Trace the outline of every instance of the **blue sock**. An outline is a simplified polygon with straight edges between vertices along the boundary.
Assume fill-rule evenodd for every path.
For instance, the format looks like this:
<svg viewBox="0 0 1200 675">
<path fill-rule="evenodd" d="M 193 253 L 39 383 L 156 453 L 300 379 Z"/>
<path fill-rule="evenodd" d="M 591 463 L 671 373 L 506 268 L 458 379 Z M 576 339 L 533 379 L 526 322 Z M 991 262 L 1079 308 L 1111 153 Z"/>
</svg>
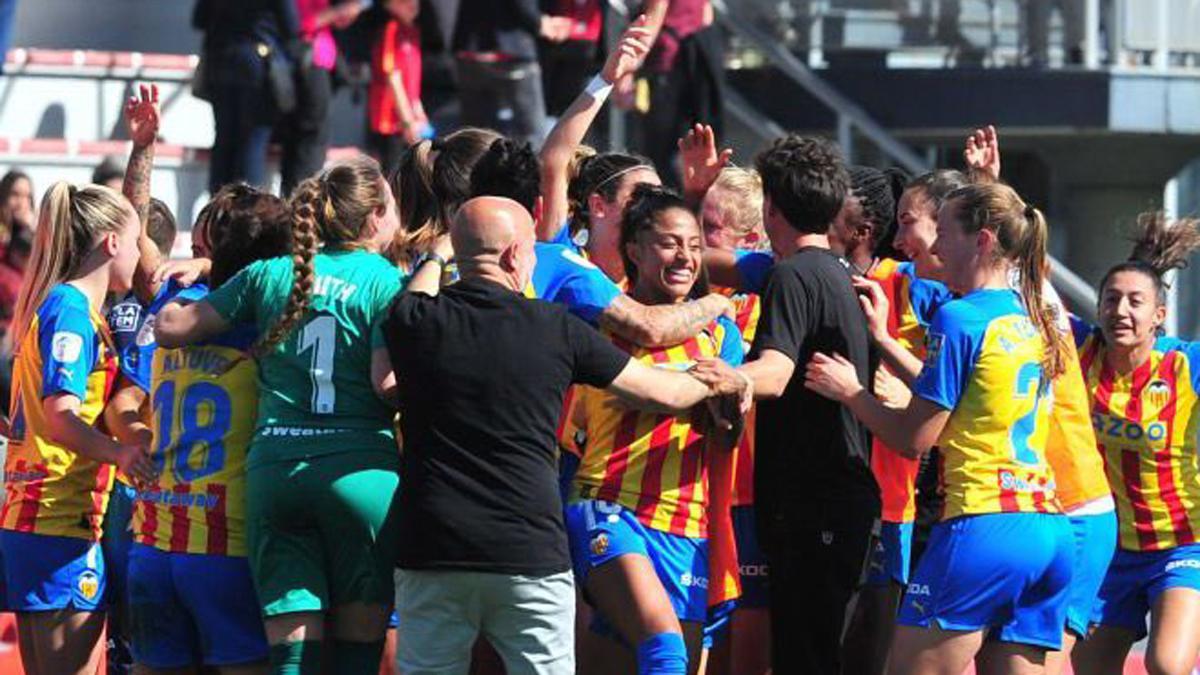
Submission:
<svg viewBox="0 0 1200 675">
<path fill-rule="evenodd" d="M 660 633 L 651 636 L 639 644 L 637 651 L 638 669 L 639 675 L 686 675 L 688 662 L 686 646 L 682 635 L 678 633 Z"/>
</svg>

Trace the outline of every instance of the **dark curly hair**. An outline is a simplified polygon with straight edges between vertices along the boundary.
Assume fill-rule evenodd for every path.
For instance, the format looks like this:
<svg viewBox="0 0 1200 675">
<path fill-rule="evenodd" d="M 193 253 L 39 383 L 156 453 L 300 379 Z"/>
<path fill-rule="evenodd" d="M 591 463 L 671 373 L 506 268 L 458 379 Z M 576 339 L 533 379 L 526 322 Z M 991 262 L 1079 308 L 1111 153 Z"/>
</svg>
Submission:
<svg viewBox="0 0 1200 675">
<path fill-rule="evenodd" d="M 838 214 L 849 191 L 850 183 L 846 167 L 836 146 L 823 139 L 790 134 L 776 140 L 773 145 L 756 156 L 755 165 L 763 180 L 764 194 L 790 225 L 800 233 L 821 234 L 826 232 Z"/>
<path fill-rule="evenodd" d="M 470 177 L 470 197 L 493 196 L 510 198 L 523 206 L 532 214 L 540 194 L 541 164 L 530 143 L 517 141 L 509 138 L 500 138 L 493 143 L 472 169 Z"/>
<path fill-rule="evenodd" d="M 627 244 L 634 242 L 640 233 L 652 230 L 657 223 L 660 215 L 668 211 L 678 209 L 695 216 L 681 196 L 668 188 L 647 184 L 639 184 L 635 188 L 623 212 L 620 231 L 619 249 L 626 275 L 631 287 L 637 283 L 637 267 L 629 256 L 626 250 Z M 702 264 L 698 271 L 698 277 L 689 294 L 689 299 L 698 299 L 708 294 L 708 284 L 705 269 Z"/>
<path fill-rule="evenodd" d="M 653 163 L 647 158 L 640 155 L 616 152 L 596 154 L 579 159 L 573 166 L 573 171 L 568 184 L 568 199 L 574 227 L 583 228 L 590 225 L 590 215 L 588 211 L 588 198 L 593 194 L 598 194 L 606 201 L 610 202 L 614 200 L 622 182 L 621 176 L 638 168 L 654 169 Z"/>
</svg>

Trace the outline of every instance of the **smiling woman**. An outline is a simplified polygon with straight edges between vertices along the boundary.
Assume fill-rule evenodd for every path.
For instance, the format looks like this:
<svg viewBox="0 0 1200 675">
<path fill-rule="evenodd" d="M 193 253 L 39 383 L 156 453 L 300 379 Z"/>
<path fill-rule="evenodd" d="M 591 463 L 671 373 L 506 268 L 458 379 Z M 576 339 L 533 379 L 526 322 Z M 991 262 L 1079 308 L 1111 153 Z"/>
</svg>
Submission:
<svg viewBox="0 0 1200 675">
<path fill-rule="evenodd" d="M 1117 508 L 1120 544 L 1099 592 L 1097 629 L 1077 650 L 1073 662 L 1076 672 L 1110 672 L 1121 666 L 1133 643 L 1147 635 L 1146 614 L 1151 616 L 1147 665 L 1151 672 L 1189 672 L 1200 653 L 1200 636 L 1188 628 L 1200 614 L 1200 469 L 1197 465 L 1196 431 L 1200 416 L 1200 344 L 1162 335 L 1167 314 L 1164 273 L 1185 266 L 1191 253 L 1200 246 L 1200 231 L 1195 220 L 1170 221 L 1162 214 L 1144 214 L 1130 259 L 1113 267 L 1103 278 L 1098 312 L 1100 328 L 1076 325 L 1081 364 L 1092 402 L 1092 420 Z"/>
<path fill-rule="evenodd" d="M 680 302 L 707 294 L 707 282 L 702 267 L 703 236 L 696 218 L 679 195 L 663 188 L 643 183 L 635 189 L 626 208 L 620 231 L 620 251 L 631 293 L 635 299 L 648 304 L 663 304 Z"/>
<path fill-rule="evenodd" d="M 710 550 L 716 570 L 722 538 L 728 536 L 728 502 L 732 485 L 732 450 L 738 437 L 720 431 L 703 411 L 666 416 L 629 409 L 605 391 L 585 386 L 578 391 L 575 418 L 587 439 L 573 483 L 566 515 L 575 573 L 596 604 L 596 619 L 581 644 L 580 673 L 611 672 L 611 665 L 634 655 L 612 638 L 616 636 L 635 648 L 640 672 L 683 672 L 686 665 L 698 666 L 702 625 L 708 617 L 711 585 L 721 590 L 725 577 L 710 573 Z M 619 249 L 632 298 L 649 305 L 673 305 L 708 293 L 702 265 L 703 235 L 698 220 L 679 195 L 661 187 L 643 184 L 632 190 L 619 231 Z M 732 320 L 723 317 L 679 344 L 655 348 L 641 347 L 613 335 L 613 342 L 636 359 L 659 368 L 687 370 L 704 358 L 719 357 L 735 367 L 743 360 L 741 336 Z"/>
</svg>

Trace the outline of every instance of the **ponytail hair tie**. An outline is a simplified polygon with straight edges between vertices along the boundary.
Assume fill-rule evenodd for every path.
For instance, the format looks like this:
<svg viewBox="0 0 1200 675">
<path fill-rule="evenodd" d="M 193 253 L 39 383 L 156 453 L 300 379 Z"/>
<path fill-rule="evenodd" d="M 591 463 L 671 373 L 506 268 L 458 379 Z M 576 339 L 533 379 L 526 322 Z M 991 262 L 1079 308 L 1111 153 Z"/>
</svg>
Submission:
<svg viewBox="0 0 1200 675">
<path fill-rule="evenodd" d="M 1031 204 L 1026 204 L 1024 211 L 1024 215 L 1026 219 L 1033 219 L 1036 214 L 1036 208 Z"/>
</svg>

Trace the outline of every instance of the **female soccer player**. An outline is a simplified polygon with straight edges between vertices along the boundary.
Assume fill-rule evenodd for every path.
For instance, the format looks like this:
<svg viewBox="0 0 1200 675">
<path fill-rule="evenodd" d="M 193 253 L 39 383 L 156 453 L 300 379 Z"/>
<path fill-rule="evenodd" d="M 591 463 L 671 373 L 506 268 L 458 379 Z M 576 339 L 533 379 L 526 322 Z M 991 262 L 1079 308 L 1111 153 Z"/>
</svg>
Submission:
<svg viewBox="0 0 1200 675">
<path fill-rule="evenodd" d="M 1200 411 L 1199 344 L 1161 335 L 1167 313 L 1164 273 L 1185 266 L 1190 253 L 1200 246 L 1200 237 L 1195 220 L 1171 222 L 1160 214 L 1142 216 L 1141 231 L 1130 259 L 1110 269 L 1100 284 L 1099 328 L 1077 326 L 1081 360 L 1092 402 L 1092 419 L 1117 507 L 1120 544 L 1100 589 L 1095 633 L 1078 647 L 1073 662 L 1077 673 L 1119 674 L 1132 644 L 1147 636 L 1146 615 L 1150 616 L 1149 642 L 1145 657 L 1148 672 L 1178 674 L 1193 672 L 1200 649 L 1200 634 L 1194 629 L 1200 618 L 1200 472 L 1197 467 L 1196 434 Z"/>
<path fill-rule="evenodd" d="M 910 674 L 961 672 L 979 652 L 985 654 L 993 673 L 1042 673 L 1046 651 L 1060 648 L 1074 551 L 1068 520 L 1059 515 L 1052 476 L 1044 456 L 1049 415 L 1048 383 L 1065 369 L 1065 342 L 1042 298 L 1048 232 L 1044 218 L 1006 185 L 971 185 L 950 194 L 940 211 L 933 253 L 943 261 L 946 286 L 963 296 L 940 307 L 930 328 L 925 366 L 916 374 L 911 362 L 895 360 L 901 376 L 915 377 L 914 398 L 904 410 L 887 409 L 859 385 L 853 367 L 839 356 L 816 355 L 806 370 L 806 386 L 848 406 L 885 443 L 904 452 L 924 453 L 936 442 L 943 450 L 942 485 L 947 506 L 903 599 L 890 665 L 891 672 Z M 1021 294 L 1011 289 L 1009 278 L 1015 269 L 1021 275 Z"/>
<path fill-rule="evenodd" d="M 156 349 L 151 341 L 141 358 L 151 361 L 150 427 L 135 422 L 127 433 L 150 435 L 160 473 L 158 480 L 140 491 L 133 517 L 134 540 L 129 563 L 129 591 L 135 661 L 150 673 L 207 667 L 223 672 L 263 671 L 269 652 L 246 556 L 245 529 L 245 462 L 256 418 L 258 396 L 255 362 L 240 357 L 256 338 L 254 327 L 244 324 L 204 342 L 180 349 Z M 207 226 L 215 261 L 209 283 L 216 288 L 253 261 L 285 254 L 290 250 L 291 221 L 288 206 L 279 198 L 245 186 L 220 191 Z M 167 304 L 199 301 L 209 292 L 204 283 L 185 288 L 170 280 L 147 311 L 156 316 Z"/>
<path fill-rule="evenodd" d="M 708 606 L 708 470 L 711 452 L 731 452 L 735 438 L 722 437 L 697 414 L 681 417 L 629 411 L 603 392 L 581 389 L 578 407 L 587 439 L 582 462 L 576 473 L 567 518 L 577 578 L 596 608 L 600 619 L 592 630 L 617 634 L 636 651 L 638 673 L 681 673 L 698 668 L 701 630 Z M 680 197 L 655 186 L 639 186 L 634 192 L 622 223 L 621 247 L 633 298 L 648 304 L 680 303 L 705 290 L 701 275 L 702 234 L 695 217 Z M 724 318 L 695 337 L 673 347 L 647 349 L 616 338 L 616 343 L 644 362 L 667 368 L 685 369 L 700 356 L 719 356 L 736 366 L 742 355 L 741 338 L 732 322 Z M 628 652 L 602 658 L 585 650 L 580 663 L 612 673 Z"/>
<path fill-rule="evenodd" d="M 30 261 L 11 327 L 17 349 L 13 373 L 12 420 L 6 464 L 6 498 L 0 518 L 0 538 L 7 609 L 17 612 L 21 656 L 27 671 L 35 673 L 95 673 L 102 651 L 106 573 L 100 546 L 101 526 L 114 478 L 114 465 L 136 480 L 148 481 L 154 474 L 145 448 L 119 444 L 93 426 L 110 396 L 117 372 L 117 354 L 101 311 L 106 294 L 129 292 L 138 260 L 139 221 L 130 203 L 116 191 L 95 185 L 82 188 L 59 182 L 45 194 Z"/>
<path fill-rule="evenodd" d="M 1046 450 L 1046 458 L 1054 474 L 1056 494 L 1064 514 L 1069 517 L 1075 545 L 1075 555 L 1062 650 L 1046 654 L 1046 675 L 1059 675 L 1078 641 L 1088 636 L 1099 591 L 1113 556 L 1117 540 L 1117 521 L 1114 503 L 1100 454 L 1094 451 L 1096 438 L 1090 413 L 1090 396 L 1080 368 L 1074 340 L 1067 340 L 1068 357 L 1064 372 L 1054 380 L 1050 430 Z M 1001 157 L 996 129 L 990 126 L 973 131 L 966 139 L 964 157 L 973 181 L 999 182 Z M 1062 334 L 1068 335 L 1072 329 L 1066 307 L 1050 285 L 1044 286 L 1045 300 L 1057 311 L 1056 326 Z M 1012 286 L 1020 288 L 1019 279 L 1009 279 Z"/>
<path fill-rule="evenodd" d="M 722 639 L 721 625 L 716 628 L 707 672 L 734 675 L 760 675 L 770 670 L 770 620 L 767 590 L 769 572 L 764 553 L 759 547 L 753 505 L 754 407 L 746 416 L 745 429 L 736 447 L 731 512 L 742 591 L 728 624 L 728 639 Z M 702 197 L 701 219 L 707 250 L 720 249 L 731 253 L 739 248 L 754 249 L 768 244 L 762 221 L 762 182 L 756 171 L 726 166 Z M 760 295 L 719 287 L 718 292 L 729 295 L 736 310 L 736 322 L 746 351 L 753 341 L 762 309 Z M 686 149 L 694 145 L 697 131 L 693 130 L 680 146 Z"/>
<path fill-rule="evenodd" d="M 374 161 L 360 160 L 335 166 L 301 184 L 293 198 L 293 255 L 253 263 L 201 301 L 187 306 L 170 305 L 159 316 L 156 332 L 160 346 L 173 349 L 218 335 L 245 321 L 254 323 L 262 336 L 253 348 L 259 367 L 258 424 L 247 462 L 247 542 L 250 564 L 266 624 L 273 670 L 279 673 L 310 672 L 319 662 L 326 613 L 332 619 L 334 661 L 342 673 L 377 673 L 392 597 L 396 535 L 394 512 L 399 460 L 392 425 L 392 408 L 380 397 L 395 392 L 386 352 L 372 328 L 402 285 L 401 274 L 378 251 L 392 241 L 398 225 L 390 191 Z"/>
</svg>

